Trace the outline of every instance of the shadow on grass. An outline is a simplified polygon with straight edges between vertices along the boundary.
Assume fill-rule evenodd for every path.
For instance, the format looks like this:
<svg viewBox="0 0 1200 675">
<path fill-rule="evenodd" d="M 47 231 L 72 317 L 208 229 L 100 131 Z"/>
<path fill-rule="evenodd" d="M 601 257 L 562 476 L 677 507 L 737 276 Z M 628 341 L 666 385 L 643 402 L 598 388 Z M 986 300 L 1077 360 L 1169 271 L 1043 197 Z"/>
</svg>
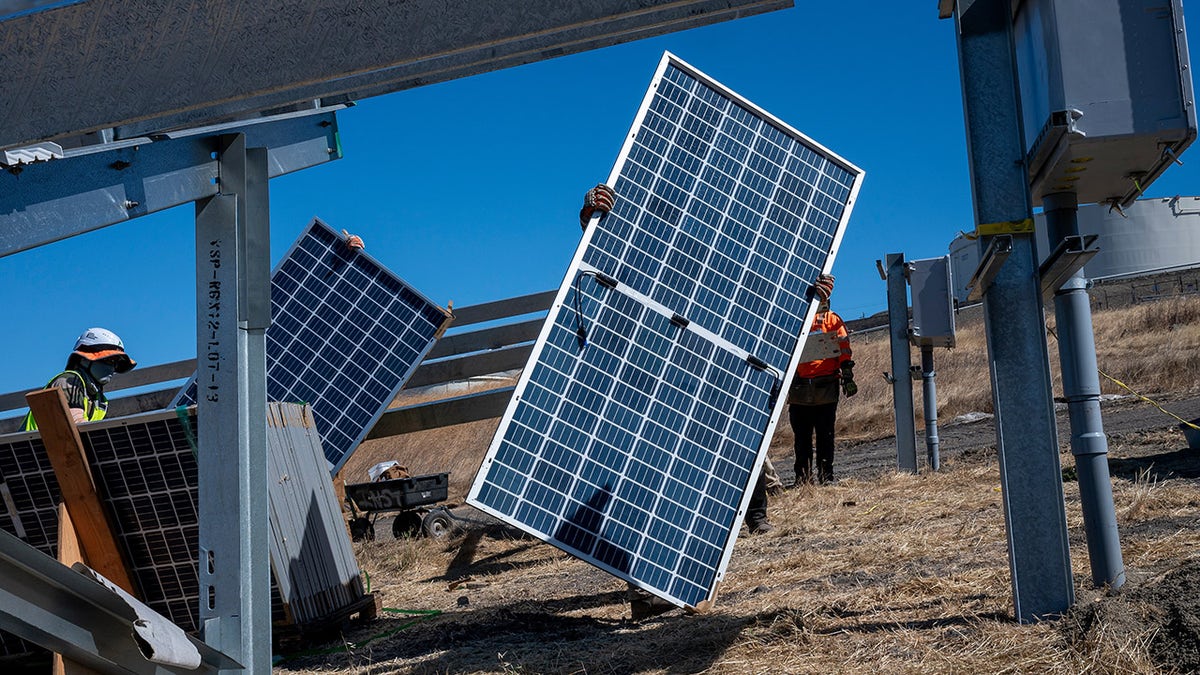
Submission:
<svg viewBox="0 0 1200 675">
<path fill-rule="evenodd" d="M 543 543 L 517 529 L 504 526 L 490 526 L 469 531 L 464 535 L 451 543 L 447 550 L 458 549 L 442 575 L 423 579 L 424 582 L 453 581 L 467 576 L 488 575 L 544 563 L 544 560 L 522 561 L 508 561 L 512 556 L 519 555 Z M 512 547 L 505 551 L 476 560 L 479 544 L 485 538 L 508 541 L 526 540 L 526 544 Z"/>
<path fill-rule="evenodd" d="M 1111 476 L 1133 481 L 1140 480 L 1164 480 L 1172 478 L 1180 478 L 1191 479 L 1200 478 L 1200 451 L 1184 449 L 1139 457 L 1116 459 L 1109 457 L 1109 467 Z"/>
<path fill-rule="evenodd" d="M 558 612 L 625 602 L 624 590 L 545 601 L 523 601 L 501 607 L 448 613 L 413 625 L 365 647 L 287 662 L 286 667 L 316 669 L 351 667 L 355 672 L 376 675 L 399 672 L 601 672 L 624 675 L 654 670 L 670 673 L 695 673 L 710 669 L 748 627 L 776 625 L 778 612 L 749 617 L 722 615 L 686 615 L 680 612 L 637 623 L 628 621 L 562 614 Z M 387 622 L 376 621 L 369 630 L 377 634 L 388 631 Z M 370 638 L 353 638 L 357 642 L 364 643 Z"/>
</svg>

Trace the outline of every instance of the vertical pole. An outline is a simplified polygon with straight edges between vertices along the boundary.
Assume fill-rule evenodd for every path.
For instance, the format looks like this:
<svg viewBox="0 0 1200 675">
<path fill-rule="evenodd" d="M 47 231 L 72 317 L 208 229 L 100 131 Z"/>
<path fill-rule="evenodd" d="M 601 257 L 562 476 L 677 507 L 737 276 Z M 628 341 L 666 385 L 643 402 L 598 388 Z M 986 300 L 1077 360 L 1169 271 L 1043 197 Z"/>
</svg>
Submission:
<svg viewBox="0 0 1200 675">
<path fill-rule="evenodd" d="M 200 564 L 200 615 L 205 641 L 243 664 L 250 673 L 270 671 L 270 615 L 267 529 L 265 431 L 265 362 L 256 363 L 264 349 L 262 330 L 253 331 L 247 312 L 262 305 L 261 294 L 269 293 L 270 285 L 252 287 L 248 276 L 259 270 L 270 252 L 262 245 L 265 187 L 248 188 L 265 180 L 265 162 L 248 159 L 244 134 L 220 137 L 217 147 L 219 194 L 197 202 L 197 311 Z"/>
<path fill-rule="evenodd" d="M 898 470 L 917 474 L 914 409 L 911 380 L 909 373 L 911 358 L 909 346 L 907 285 L 903 253 L 886 255 L 886 275 L 892 374 L 890 378 L 893 391 Z"/>
<path fill-rule="evenodd" d="M 933 346 L 924 344 L 921 349 L 922 376 L 923 386 L 923 410 L 924 414 L 928 464 L 933 471 L 940 471 L 940 455 L 937 420 L 935 371 L 934 367 Z"/>
<path fill-rule="evenodd" d="M 1093 583 L 1098 587 L 1107 586 L 1114 590 L 1124 585 L 1125 577 L 1107 457 L 1108 448 L 1099 405 L 1100 390 L 1087 281 L 1081 269 L 1055 293 L 1055 309 L 1063 390 L 1068 406 L 1071 429 L 1071 449 L 1075 459 Z M 1051 247 L 1065 237 L 1079 235 L 1076 195 L 1072 192 L 1046 195 L 1043 202 Z"/>
<path fill-rule="evenodd" d="M 1012 251 L 984 295 L 985 328 L 989 355 L 1002 492 L 1016 618 L 1023 622 L 1060 614 L 1073 604 L 1074 596 L 1049 367 L 1035 245 L 1030 224 L 1032 212 L 1026 168 L 1009 0 L 977 0 L 957 5 L 956 22 L 975 216 L 981 231 L 1012 233 Z M 986 233 L 978 239 L 982 251 L 993 237 Z"/>
</svg>

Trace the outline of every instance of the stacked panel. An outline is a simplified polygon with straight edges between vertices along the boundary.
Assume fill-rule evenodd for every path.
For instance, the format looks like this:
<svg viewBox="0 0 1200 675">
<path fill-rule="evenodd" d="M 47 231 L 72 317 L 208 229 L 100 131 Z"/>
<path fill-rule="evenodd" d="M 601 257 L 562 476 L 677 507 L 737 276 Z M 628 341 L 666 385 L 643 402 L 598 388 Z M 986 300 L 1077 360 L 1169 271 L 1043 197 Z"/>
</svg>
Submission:
<svg viewBox="0 0 1200 675">
<path fill-rule="evenodd" d="M 339 234 L 319 219 L 313 219 L 272 273 L 272 323 L 266 333 L 268 401 L 309 403 L 315 416 L 324 452 L 333 472 L 339 470 L 423 359 L 449 323 L 451 316 L 364 252 L 349 248 Z M 195 377 L 178 395 L 174 405 L 195 404 L 197 388 Z"/>
<path fill-rule="evenodd" d="M 150 607 L 189 632 L 199 631 L 199 575 L 198 468 L 196 458 L 196 421 L 194 408 L 152 413 L 83 425 L 79 431 L 98 494 L 108 511 L 118 542 L 141 599 Z M 364 597 L 359 572 L 332 488 L 310 410 L 300 405 L 270 403 L 267 430 L 272 585 L 272 623 L 303 625 L 326 617 Z M 0 437 L 0 527 L 49 555 L 57 555 L 59 486 L 38 432 L 26 432 Z M 27 652 L 29 647 L 11 636 L 0 634 L 0 654 Z"/>
<path fill-rule="evenodd" d="M 649 591 L 686 607 L 711 600 L 725 567 L 763 455 L 785 401 L 777 394 L 789 383 L 815 308 L 810 289 L 818 274 L 830 268 L 863 172 L 668 53 L 659 67 L 609 182 L 618 194 L 615 210 L 590 224 L 469 495 L 467 502 Z"/>
</svg>

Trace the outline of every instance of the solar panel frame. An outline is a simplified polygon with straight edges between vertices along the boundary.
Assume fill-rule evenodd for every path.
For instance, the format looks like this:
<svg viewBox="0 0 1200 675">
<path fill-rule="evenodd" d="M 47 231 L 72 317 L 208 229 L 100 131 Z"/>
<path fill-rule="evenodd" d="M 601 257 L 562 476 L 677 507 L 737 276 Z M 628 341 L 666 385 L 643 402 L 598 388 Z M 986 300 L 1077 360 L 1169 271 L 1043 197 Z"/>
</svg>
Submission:
<svg viewBox="0 0 1200 675">
<path fill-rule="evenodd" d="M 317 423 L 326 457 L 334 474 L 343 466 L 452 321 L 452 314 L 426 297 L 363 250 L 348 249 L 339 233 L 319 218 L 314 218 L 296 239 L 272 272 L 272 324 L 266 331 L 268 400 L 309 403 Z M 196 379 L 195 375 L 178 393 L 172 406 L 196 403 Z"/>
<path fill-rule="evenodd" d="M 617 576 L 681 606 L 696 606 L 712 599 L 725 570 L 770 441 L 787 400 L 777 394 L 790 384 L 817 307 L 808 289 L 817 274 L 830 270 L 863 178 L 861 170 L 668 52 L 663 56 L 608 180 L 619 196 L 614 210 L 588 226 L 467 498 L 468 503 Z M 621 539 L 641 546 L 636 555 L 671 538 L 641 538 L 616 511 L 658 508 L 629 502 L 662 498 L 657 485 L 643 485 L 639 495 L 624 495 L 587 478 L 589 454 L 597 450 L 619 454 L 620 479 L 633 480 L 635 454 L 651 433 L 666 439 L 664 432 L 647 428 L 651 418 L 643 413 L 636 435 L 613 433 L 614 443 L 602 443 L 606 420 L 590 420 L 576 400 L 608 410 L 618 404 L 599 393 L 617 391 L 612 384 L 567 393 L 570 386 L 602 382 L 611 369 L 647 359 L 651 349 L 606 364 L 560 354 L 593 319 L 587 352 L 642 326 L 635 323 L 610 331 L 599 314 L 627 300 L 643 308 L 639 320 L 669 326 L 675 338 L 713 344 L 713 353 L 752 367 L 740 385 L 753 390 L 750 380 L 769 376 L 776 386 L 769 392 L 761 385 L 738 405 L 761 404 L 760 414 L 730 413 L 729 405 L 707 405 L 702 389 L 663 391 L 678 403 L 692 396 L 681 439 L 707 431 L 706 442 L 756 438 L 752 454 L 739 471 L 715 466 L 724 460 L 717 451 L 702 477 L 712 486 L 718 477 L 734 489 L 716 506 L 736 506 L 736 514 L 710 518 L 686 500 L 660 499 L 693 524 L 725 528 L 719 536 L 703 534 L 704 544 L 721 541 L 719 560 L 668 544 L 659 554 L 689 565 L 708 564 L 703 574 L 676 574 L 668 583 L 632 569 Z M 705 222 L 719 197 L 694 172 L 717 164 L 750 173 L 745 184 L 782 193 L 784 180 L 807 178 L 809 206 L 793 191 L 770 199 L 746 189 L 722 205 L 722 222 Z M 774 288 L 768 274 L 727 279 L 723 296 L 702 274 L 720 266 L 702 264 L 742 255 L 756 274 L 793 251 L 826 252 L 821 265 L 810 264 L 794 279 L 781 275 Z M 723 98 L 732 115 L 756 118 L 760 135 L 737 144 L 737 126 L 704 128 L 701 122 L 721 122 L 704 108 Z M 797 172 L 779 170 L 770 183 L 764 175 L 771 167 L 760 159 L 791 147 L 806 151 L 787 158 Z M 670 104 L 694 108 L 689 128 L 675 129 L 670 139 L 658 134 L 672 113 Z M 760 227 L 750 246 L 720 248 L 744 235 L 732 224 Z M 565 437 L 584 435 L 582 452 L 554 437 L 553 425 L 566 421 Z M 735 328 L 754 311 L 757 298 L 762 337 Z M 710 295 L 733 299 L 723 312 L 712 311 Z M 779 240 L 789 224 L 796 228 L 788 249 Z M 539 491 L 532 501 L 502 488 Z M 556 368 L 570 368 L 566 382 L 555 381 Z M 722 419 L 743 429 L 716 432 Z M 689 78 L 702 85 L 684 92 L 679 85 Z M 670 467 L 684 461 L 686 453 L 675 451 Z M 557 504 L 561 507 L 536 513 L 530 508 Z M 736 153 L 739 144 L 745 151 L 737 161 L 724 150 Z M 595 489 L 570 492 L 581 483 Z M 584 543 L 577 529 L 594 537 Z M 661 333 L 651 344 L 672 339 Z M 648 379 L 635 372 L 629 382 Z M 653 191 L 641 184 L 658 180 Z M 707 177 L 720 182 L 720 170 Z"/>
</svg>

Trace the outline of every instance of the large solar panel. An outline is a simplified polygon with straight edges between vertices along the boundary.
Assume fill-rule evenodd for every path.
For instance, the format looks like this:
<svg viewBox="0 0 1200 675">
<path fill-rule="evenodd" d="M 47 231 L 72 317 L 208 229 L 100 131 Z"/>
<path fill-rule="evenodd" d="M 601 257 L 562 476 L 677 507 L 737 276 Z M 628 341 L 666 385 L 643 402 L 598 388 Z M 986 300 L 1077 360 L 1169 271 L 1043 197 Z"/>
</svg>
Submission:
<svg viewBox="0 0 1200 675">
<path fill-rule="evenodd" d="M 199 631 L 199 530 L 195 408 L 100 421 L 81 426 L 80 434 L 97 491 L 109 512 L 116 537 L 143 602 L 190 633 Z M 357 568 L 319 448 L 304 408 L 273 403 L 268 409 L 268 474 L 282 478 L 271 481 L 269 495 L 272 569 L 272 622 L 305 624 L 363 597 Z M 57 555 L 59 484 L 37 431 L 0 436 L 0 527 L 51 556 Z M 29 647 L 9 635 L 0 634 L 0 655 L 25 653 Z"/>
<path fill-rule="evenodd" d="M 447 311 L 432 302 L 363 251 L 355 251 L 346 246 L 341 235 L 319 219 L 313 219 L 272 273 L 272 323 L 267 332 L 267 394 L 270 401 L 308 403 L 312 408 L 326 457 L 335 471 L 339 470 L 423 359 L 452 318 Z M 196 402 L 196 382 L 194 377 L 177 396 L 174 405 L 190 405 Z"/>
<path fill-rule="evenodd" d="M 672 55 L 664 55 L 609 180 L 619 196 L 613 212 L 589 226 L 468 497 L 471 504 L 655 594 L 686 607 L 713 598 L 746 510 L 752 485 L 785 402 L 778 392 L 788 385 L 816 307 L 809 289 L 819 273 L 830 269 L 863 174 L 857 168 Z"/>
</svg>

